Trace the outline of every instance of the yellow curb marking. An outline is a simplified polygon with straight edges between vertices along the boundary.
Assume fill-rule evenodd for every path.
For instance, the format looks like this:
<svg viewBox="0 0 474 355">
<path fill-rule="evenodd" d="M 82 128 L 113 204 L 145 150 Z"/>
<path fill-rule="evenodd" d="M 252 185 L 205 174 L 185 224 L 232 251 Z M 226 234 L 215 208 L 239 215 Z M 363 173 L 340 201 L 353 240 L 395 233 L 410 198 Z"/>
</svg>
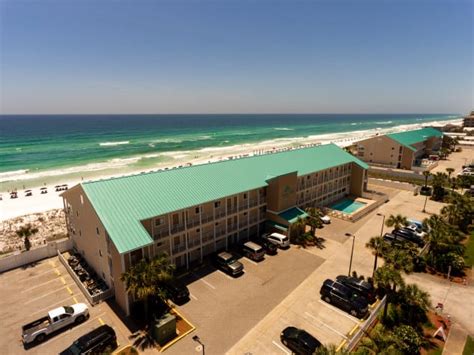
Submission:
<svg viewBox="0 0 474 355">
<path fill-rule="evenodd" d="M 129 347 L 132 345 L 130 344 L 128 344 L 126 345 L 121 348 L 119 348 L 112 353 L 113 354 L 117 354 Z M 119 344 L 118 345 L 119 347 Z"/>
<path fill-rule="evenodd" d="M 359 326 L 359 324 L 356 324 L 349 333 L 350 336 L 352 336 L 352 334 L 356 331 Z"/>
<path fill-rule="evenodd" d="M 163 346 L 160 350 L 160 352 L 162 352 L 190 333 L 194 331 L 196 328 L 193 324 L 186 319 L 181 313 L 177 311 L 177 309 L 173 307 L 172 310 L 172 312 L 174 312 L 178 315 L 187 323 L 191 326 L 191 329 L 190 329 L 168 343 Z"/>
<path fill-rule="evenodd" d="M 56 268 L 55 267 L 55 271 L 58 277 L 59 276 L 61 275 L 60 271 Z"/>
<path fill-rule="evenodd" d="M 344 340 L 340 343 L 340 344 L 336 350 L 336 352 L 339 352 L 346 343 L 348 341 Z"/>
<path fill-rule="evenodd" d="M 106 323 L 102 320 L 103 319 L 99 317 L 98 320 L 101 325 L 104 325 Z"/>
<path fill-rule="evenodd" d="M 78 301 L 74 295 L 73 298 L 73 299 L 75 303 L 78 303 Z"/>
<path fill-rule="evenodd" d="M 66 288 L 68 292 L 69 292 L 72 296 L 73 292 L 68 285 Z"/>
<path fill-rule="evenodd" d="M 63 284 L 65 285 L 66 283 L 65 279 L 63 278 L 65 277 L 61 277 L 60 279 Z"/>
</svg>

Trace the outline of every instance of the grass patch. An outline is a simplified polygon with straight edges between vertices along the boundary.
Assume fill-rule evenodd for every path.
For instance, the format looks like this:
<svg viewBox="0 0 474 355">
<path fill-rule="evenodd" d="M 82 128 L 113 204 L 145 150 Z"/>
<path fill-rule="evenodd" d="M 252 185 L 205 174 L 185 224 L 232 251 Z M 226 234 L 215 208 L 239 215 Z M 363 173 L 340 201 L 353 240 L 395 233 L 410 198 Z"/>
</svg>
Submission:
<svg viewBox="0 0 474 355">
<path fill-rule="evenodd" d="M 464 347 L 463 354 L 464 355 L 472 355 L 474 352 L 474 339 L 470 336 L 468 336 Z"/>
<path fill-rule="evenodd" d="M 466 246 L 465 254 L 464 257 L 466 266 L 471 267 L 474 265 L 474 233 L 472 233 L 467 242 L 465 246 Z"/>
</svg>

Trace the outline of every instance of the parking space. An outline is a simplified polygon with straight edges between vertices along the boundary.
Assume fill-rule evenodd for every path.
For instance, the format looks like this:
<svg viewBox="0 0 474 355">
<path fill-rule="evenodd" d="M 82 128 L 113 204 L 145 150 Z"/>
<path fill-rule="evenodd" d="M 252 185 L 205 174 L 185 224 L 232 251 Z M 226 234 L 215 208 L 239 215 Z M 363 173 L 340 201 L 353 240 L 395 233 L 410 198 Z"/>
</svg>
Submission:
<svg viewBox="0 0 474 355">
<path fill-rule="evenodd" d="M 184 280 L 188 285 L 191 295 L 191 300 L 179 308 L 180 312 L 196 326 L 195 334 L 199 336 L 205 344 L 207 354 L 220 354 L 224 353 L 262 319 L 302 282 L 306 278 L 320 266 L 324 259 L 293 247 L 287 250 L 280 250 L 277 256 L 266 256 L 264 261 L 258 263 L 245 258 L 239 259 L 244 265 L 245 273 L 239 277 L 235 278 L 211 267 L 206 267 L 187 276 Z M 166 350 L 171 354 L 194 353 L 196 345 L 189 336 Z"/>
<path fill-rule="evenodd" d="M 122 345 L 128 344 L 128 330 L 105 302 L 94 307 L 90 306 L 79 289 L 58 259 L 54 257 L 42 261 L 31 267 L 16 269 L 0 275 L 0 287 L 2 294 L 0 301 L 0 322 L 2 326 L 0 330 L 0 354 L 19 354 L 23 353 L 36 354 L 53 354 L 58 353 L 68 347 L 74 340 L 103 324 L 107 324 L 113 327 L 116 331 L 118 343 Z M 26 349 L 23 346 L 21 339 L 21 326 L 44 316 L 50 310 L 62 306 L 80 302 L 88 304 L 90 313 L 89 319 L 79 325 L 71 327 L 48 338 L 45 342 Z"/>
</svg>

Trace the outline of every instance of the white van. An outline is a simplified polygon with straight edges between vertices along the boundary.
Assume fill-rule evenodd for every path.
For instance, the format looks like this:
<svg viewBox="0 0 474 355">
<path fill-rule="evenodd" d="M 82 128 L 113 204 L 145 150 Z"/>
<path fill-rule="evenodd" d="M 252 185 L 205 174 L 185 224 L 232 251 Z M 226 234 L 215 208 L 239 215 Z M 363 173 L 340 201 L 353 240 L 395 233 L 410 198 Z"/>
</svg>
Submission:
<svg viewBox="0 0 474 355">
<path fill-rule="evenodd" d="M 268 240 L 276 245 L 280 248 L 287 248 L 290 246 L 289 239 L 288 237 L 282 234 L 278 233 L 273 233 L 269 234 L 265 234 L 261 237 Z"/>
</svg>

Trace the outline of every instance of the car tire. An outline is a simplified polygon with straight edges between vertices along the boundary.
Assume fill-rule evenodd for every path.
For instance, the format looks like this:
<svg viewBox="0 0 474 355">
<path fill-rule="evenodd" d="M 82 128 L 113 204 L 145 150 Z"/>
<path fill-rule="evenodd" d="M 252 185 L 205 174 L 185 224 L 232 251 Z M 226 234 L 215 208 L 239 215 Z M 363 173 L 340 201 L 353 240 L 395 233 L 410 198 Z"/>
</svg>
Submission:
<svg viewBox="0 0 474 355">
<path fill-rule="evenodd" d="M 38 334 L 40 335 L 36 336 L 35 341 L 39 343 L 43 342 L 44 341 L 46 336 L 44 335 L 46 334 Z"/>
<path fill-rule="evenodd" d="M 331 298 L 329 296 L 325 296 L 323 299 L 324 299 L 324 301 L 330 304 L 331 304 Z"/>
<path fill-rule="evenodd" d="M 81 323 L 85 321 L 85 317 L 82 315 L 81 315 L 77 317 L 75 321 L 76 325 L 77 324 Z"/>
<path fill-rule="evenodd" d="M 286 346 L 287 346 L 287 342 L 288 341 L 284 340 L 281 342 Z"/>
<path fill-rule="evenodd" d="M 355 317 L 357 317 L 357 315 L 358 315 L 356 310 L 352 309 L 351 311 L 350 309 L 350 314 Z"/>
</svg>

